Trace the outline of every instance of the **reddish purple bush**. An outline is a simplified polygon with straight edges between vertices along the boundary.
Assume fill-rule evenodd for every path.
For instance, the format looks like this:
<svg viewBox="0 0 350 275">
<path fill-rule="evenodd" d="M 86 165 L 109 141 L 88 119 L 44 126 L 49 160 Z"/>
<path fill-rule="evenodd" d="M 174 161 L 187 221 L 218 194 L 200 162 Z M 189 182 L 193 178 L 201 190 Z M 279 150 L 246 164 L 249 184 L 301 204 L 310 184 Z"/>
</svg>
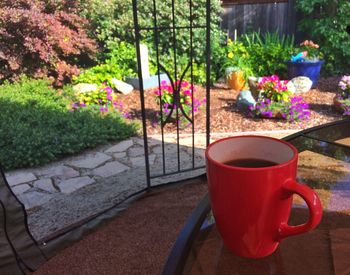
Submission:
<svg viewBox="0 0 350 275">
<path fill-rule="evenodd" d="M 0 0 L 0 81 L 7 79 L 16 80 L 20 74 L 24 74 L 35 77 L 48 76 L 54 78 L 57 85 L 79 73 L 78 67 L 76 65 L 80 58 L 92 57 L 97 49 L 95 42 L 89 38 L 86 29 L 87 25 L 87 21 L 78 16 L 78 5 L 79 1 L 69 0 Z"/>
</svg>

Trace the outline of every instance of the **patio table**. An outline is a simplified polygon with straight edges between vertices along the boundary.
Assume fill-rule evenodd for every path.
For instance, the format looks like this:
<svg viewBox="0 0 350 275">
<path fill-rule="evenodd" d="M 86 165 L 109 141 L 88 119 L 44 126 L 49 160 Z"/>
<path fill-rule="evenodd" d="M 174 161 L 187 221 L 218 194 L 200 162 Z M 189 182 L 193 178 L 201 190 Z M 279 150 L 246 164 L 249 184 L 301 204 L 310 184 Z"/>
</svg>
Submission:
<svg viewBox="0 0 350 275">
<path fill-rule="evenodd" d="M 350 274 L 350 136 L 350 119 L 340 121 L 323 125 L 302 131 L 285 138 L 299 150 L 298 173 L 298 181 L 311 187 L 317 192 L 322 202 L 324 211 L 322 221 L 316 229 L 304 234 L 284 239 L 277 250 L 270 256 L 256 260 L 237 257 L 225 247 L 217 230 L 211 210 L 208 194 L 204 197 L 187 221 L 170 253 L 168 260 L 163 270 L 163 274 L 252 274 L 256 275 L 273 274 L 309 274 L 325 275 L 332 274 Z M 293 206 L 289 224 L 294 225 L 304 223 L 308 218 L 308 210 L 302 199 L 294 195 Z"/>
</svg>

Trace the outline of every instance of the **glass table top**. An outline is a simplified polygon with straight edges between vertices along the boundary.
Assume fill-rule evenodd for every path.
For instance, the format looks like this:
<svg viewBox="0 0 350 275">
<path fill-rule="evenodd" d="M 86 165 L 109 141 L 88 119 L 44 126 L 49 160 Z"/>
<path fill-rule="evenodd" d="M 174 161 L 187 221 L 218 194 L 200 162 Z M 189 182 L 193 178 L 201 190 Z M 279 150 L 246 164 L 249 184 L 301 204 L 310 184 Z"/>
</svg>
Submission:
<svg viewBox="0 0 350 275">
<path fill-rule="evenodd" d="M 257 260 L 241 258 L 236 256 L 225 247 L 216 228 L 214 219 L 211 212 L 208 196 L 201 201 L 201 210 L 197 209 L 197 214 L 190 217 L 173 250 L 169 257 L 165 271 L 177 255 L 181 255 L 176 263 L 171 264 L 177 269 L 176 274 L 252 274 L 256 275 L 273 274 L 313 274 L 318 275 L 339 274 L 350 275 L 350 144 L 350 121 L 347 120 L 318 127 L 313 130 L 302 131 L 285 139 L 294 145 L 299 150 L 298 173 L 298 181 L 311 187 L 315 190 L 321 199 L 324 211 L 322 221 L 318 227 L 308 233 L 284 239 L 275 253 L 265 258 Z M 306 205 L 302 199 L 294 194 L 293 201 L 293 207 L 289 222 L 290 225 L 297 225 L 306 222 L 309 214 Z"/>
</svg>

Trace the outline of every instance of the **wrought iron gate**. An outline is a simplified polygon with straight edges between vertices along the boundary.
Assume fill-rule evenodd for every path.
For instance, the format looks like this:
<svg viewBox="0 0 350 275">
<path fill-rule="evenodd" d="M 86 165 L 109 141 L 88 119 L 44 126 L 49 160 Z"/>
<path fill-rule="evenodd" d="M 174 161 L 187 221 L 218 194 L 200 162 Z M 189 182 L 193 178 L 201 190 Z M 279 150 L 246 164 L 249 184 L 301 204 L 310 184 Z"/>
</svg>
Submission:
<svg viewBox="0 0 350 275">
<path fill-rule="evenodd" d="M 177 25 L 176 18 L 176 0 L 171 0 L 171 7 L 168 15 L 171 20 L 170 25 L 164 25 L 159 23 L 158 16 L 160 11 L 157 6 L 157 0 L 153 0 L 153 9 L 151 12 L 153 19 L 153 25 L 149 26 L 141 26 L 139 19 L 140 13 L 139 6 L 143 1 L 133 0 L 133 11 L 138 71 L 142 118 L 143 136 L 146 170 L 147 182 L 147 188 L 151 188 L 151 180 L 160 177 L 198 169 L 203 167 L 196 167 L 195 162 L 195 135 L 194 100 L 194 80 L 193 69 L 195 56 L 194 55 L 194 31 L 205 30 L 204 48 L 206 77 L 206 146 L 210 141 L 210 81 L 211 59 L 210 26 L 211 0 L 206 0 L 206 17 L 205 24 L 196 24 L 194 18 L 194 6 L 195 0 L 188 0 L 188 20 L 187 25 Z M 155 49 L 155 63 L 157 69 L 158 83 L 158 87 L 160 94 L 160 98 L 162 97 L 161 80 L 160 73 L 165 72 L 172 89 L 173 103 L 167 111 L 167 113 L 164 112 L 164 106 L 160 100 L 159 108 L 161 133 L 162 167 L 162 172 L 151 176 L 149 157 L 145 102 L 145 93 L 141 61 L 140 45 L 142 41 L 142 32 L 153 32 L 153 42 Z M 172 116 L 175 116 L 177 148 L 176 152 L 177 158 L 177 171 L 167 172 L 165 157 L 164 126 L 170 122 Z M 180 114 L 191 125 L 192 143 L 192 164 L 190 168 L 182 169 L 180 163 L 180 130 L 178 121 Z M 178 44 L 177 33 L 180 32 L 189 32 L 188 63 L 182 71 L 179 70 L 178 61 Z M 161 57 L 164 50 L 160 48 L 160 34 L 164 35 L 166 31 L 169 35 L 169 42 L 173 55 L 173 74 L 161 63 Z M 181 86 L 187 76 L 190 83 L 192 108 L 189 113 L 184 110 L 183 103 L 180 99 Z"/>
</svg>

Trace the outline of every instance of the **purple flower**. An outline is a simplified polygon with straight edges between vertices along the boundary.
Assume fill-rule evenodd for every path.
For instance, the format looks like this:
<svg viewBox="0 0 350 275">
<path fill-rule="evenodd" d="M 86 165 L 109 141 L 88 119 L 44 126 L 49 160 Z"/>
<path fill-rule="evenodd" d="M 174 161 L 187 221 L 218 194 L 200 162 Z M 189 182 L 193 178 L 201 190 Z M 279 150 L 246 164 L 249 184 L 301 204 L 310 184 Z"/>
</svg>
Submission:
<svg viewBox="0 0 350 275">
<path fill-rule="evenodd" d="M 273 117 L 273 113 L 272 110 L 267 110 L 269 111 L 263 111 L 261 112 L 262 116 L 269 117 L 267 118 L 272 118 Z"/>
<path fill-rule="evenodd" d="M 125 113 L 127 112 L 123 113 L 123 117 L 127 119 L 130 119 L 131 118 L 129 113 Z"/>
<path fill-rule="evenodd" d="M 100 107 L 100 112 L 105 113 L 103 112 L 108 112 L 108 107 Z"/>
<path fill-rule="evenodd" d="M 103 89 L 104 90 L 108 93 L 106 94 L 111 94 L 113 91 L 114 90 L 110 87 L 108 86 Z"/>
</svg>

